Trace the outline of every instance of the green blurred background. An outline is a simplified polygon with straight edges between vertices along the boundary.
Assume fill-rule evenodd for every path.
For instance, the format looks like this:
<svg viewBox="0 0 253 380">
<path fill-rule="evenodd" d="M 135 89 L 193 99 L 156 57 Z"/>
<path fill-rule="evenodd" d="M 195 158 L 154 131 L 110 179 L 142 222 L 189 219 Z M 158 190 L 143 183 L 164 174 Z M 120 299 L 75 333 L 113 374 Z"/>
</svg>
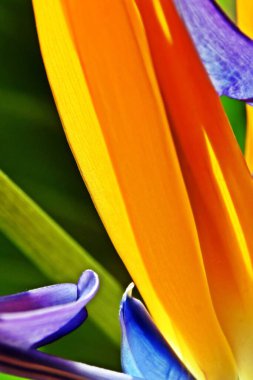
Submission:
<svg viewBox="0 0 253 380">
<path fill-rule="evenodd" d="M 120 261 L 101 223 L 83 183 L 66 141 L 50 90 L 41 58 L 36 32 L 31 2 L 30 0 L 0 0 L 0 168 L 97 260 L 125 287 L 131 281 L 123 265 Z M 113 342 L 109 338 L 93 321 L 88 319 L 82 327 L 59 341 L 47 347 L 47 351 L 64 357 L 114 369 L 120 369 L 119 352 L 119 345 Z M 8 294 L 53 283 L 0 231 L 0 294 Z M 241 103 L 223 98 L 224 105 L 237 136 L 240 146 L 244 150 L 245 124 L 245 109 Z M 231 17 L 235 16 L 233 0 L 223 0 L 223 4 Z M 111 316 L 117 320 L 118 315 Z M 4 374 L 0 378 L 6 378 Z M 119 334 L 118 330 L 114 333 Z"/>
</svg>

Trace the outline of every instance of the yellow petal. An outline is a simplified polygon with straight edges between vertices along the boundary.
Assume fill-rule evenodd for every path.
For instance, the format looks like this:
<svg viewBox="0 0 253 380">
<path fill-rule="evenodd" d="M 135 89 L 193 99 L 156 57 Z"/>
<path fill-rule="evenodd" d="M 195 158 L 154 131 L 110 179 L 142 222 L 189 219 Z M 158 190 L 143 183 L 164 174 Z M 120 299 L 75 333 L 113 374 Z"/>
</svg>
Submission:
<svg viewBox="0 0 253 380">
<path fill-rule="evenodd" d="M 253 38 L 253 2 L 250 0 L 236 0 L 237 20 L 239 28 L 247 35 L 251 38 Z"/>
<path fill-rule="evenodd" d="M 158 326 L 198 379 L 236 379 L 232 355 L 218 323 L 212 305 L 205 275 L 198 238 L 191 209 L 161 98 L 153 71 L 140 18 L 135 6 L 129 1 L 108 0 L 98 1 L 83 1 L 33 0 L 40 42 L 48 76 L 70 146 L 99 213 L 116 248 L 138 287 Z M 64 5 L 64 14 L 60 4 Z"/>
<path fill-rule="evenodd" d="M 237 10 L 237 19 L 238 25 L 243 32 L 251 38 L 253 39 L 253 4 L 252 0 L 236 0 Z M 245 158 L 251 173 L 253 173 L 253 107 L 246 104 L 247 120 L 247 128 L 245 148 Z"/>
<path fill-rule="evenodd" d="M 253 225 L 251 221 L 253 213 L 253 185 L 251 177 L 220 103 L 188 35 L 177 15 L 171 1 L 161 0 L 160 4 L 166 17 L 173 44 L 169 43 L 158 13 L 152 2 L 138 0 L 139 9 L 143 19 L 157 76 L 166 107 L 171 129 L 176 145 L 198 230 L 204 262 L 215 309 L 222 327 L 232 348 L 240 367 L 241 379 L 252 379 L 251 353 L 253 349 L 252 282 Z"/>
</svg>

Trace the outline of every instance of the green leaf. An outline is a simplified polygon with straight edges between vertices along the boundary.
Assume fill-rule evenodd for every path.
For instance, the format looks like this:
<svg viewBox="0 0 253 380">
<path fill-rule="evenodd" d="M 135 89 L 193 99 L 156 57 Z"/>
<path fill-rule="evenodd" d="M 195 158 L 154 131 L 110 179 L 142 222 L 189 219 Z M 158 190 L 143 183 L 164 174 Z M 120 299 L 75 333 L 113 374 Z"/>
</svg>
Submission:
<svg viewBox="0 0 253 380">
<path fill-rule="evenodd" d="M 14 376 L 3 374 L 0 373 L 0 379 L 3 380 L 14 380 L 15 378 L 15 380 L 19 378 Z"/>
<path fill-rule="evenodd" d="M 235 0 L 216 0 L 216 1 L 223 9 L 229 17 L 233 20 L 237 19 L 236 18 L 236 5 Z"/>
<path fill-rule="evenodd" d="M 242 152 L 244 153 L 245 148 L 246 130 L 246 113 L 245 104 L 242 102 L 223 96 L 222 95 L 221 99 L 223 106 L 228 117 L 234 133 Z"/>
<path fill-rule="evenodd" d="M 119 344 L 119 325 L 118 321 L 115 317 L 118 313 L 119 304 L 123 291 L 121 285 L 92 257 L 58 225 L 18 187 L 2 172 L 0 172 L 0 230 L 26 254 L 46 276 L 56 282 L 76 281 L 81 272 L 86 269 L 91 269 L 97 272 L 100 278 L 101 285 L 99 293 L 91 303 L 89 310 L 90 317 L 114 343 Z"/>
</svg>

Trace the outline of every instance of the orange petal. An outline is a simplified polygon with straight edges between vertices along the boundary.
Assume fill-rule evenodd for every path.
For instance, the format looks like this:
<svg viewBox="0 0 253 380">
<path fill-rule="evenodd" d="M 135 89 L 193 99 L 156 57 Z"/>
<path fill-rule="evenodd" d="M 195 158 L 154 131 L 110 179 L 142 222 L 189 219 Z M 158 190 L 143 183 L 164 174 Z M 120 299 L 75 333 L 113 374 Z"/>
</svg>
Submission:
<svg viewBox="0 0 253 380">
<path fill-rule="evenodd" d="M 167 20 L 167 27 L 170 31 L 172 44 L 168 39 L 154 1 L 137 0 L 144 23 L 158 80 L 164 100 L 171 128 L 191 202 L 198 230 L 208 280 L 215 308 L 222 327 L 232 347 L 240 366 L 241 373 L 246 379 L 253 378 L 250 354 L 253 348 L 253 340 L 245 341 L 248 334 L 252 339 L 252 278 L 253 226 L 252 222 L 253 208 L 253 185 L 251 177 L 218 98 L 211 84 L 189 37 L 174 8 L 172 1 L 160 0 L 160 6 Z"/>
<path fill-rule="evenodd" d="M 237 10 L 237 17 L 238 25 L 243 32 L 253 39 L 253 4 L 252 0 L 236 0 Z M 253 107 L 246 104 L 247 120 L 247 128 L 245 148 L 245 158 L 251 173 L 253 173 Z"/>
<path fill-rule="evenodd" d="M 236 377 L 232 355 L 217 321 L 211 302 L 202 260 L 198 238 L 190 205 L 152 66 L 142 25 L 136 7 L 130 2 L 114 0 L 92 1 L 81 1 L 33 0 L 41 47 L 49 79 L 69 143 L 99 213 L 115 246 L 140 290 L 161 331 L 181 356 L 198 379 L 203 379 L 207 373 L 210 379 L 232 379 Z M 68 18 L 67 24 L 63 16 L 61 3 Z M 72 41 L 68 27 L 71 28 Z"/>
</svg>

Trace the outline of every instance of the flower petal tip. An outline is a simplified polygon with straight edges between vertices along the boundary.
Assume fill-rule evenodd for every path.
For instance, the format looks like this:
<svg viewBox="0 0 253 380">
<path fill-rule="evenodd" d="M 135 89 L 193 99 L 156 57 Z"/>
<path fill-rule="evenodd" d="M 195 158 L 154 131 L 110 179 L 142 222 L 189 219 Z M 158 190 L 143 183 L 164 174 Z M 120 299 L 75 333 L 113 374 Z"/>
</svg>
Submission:
<svg viewBox="0 0 253 380">
<path fill-rule="evenodd" d="M 189 31 L 204 65 L 219 95 L 223 95 L 249 103 L 252 103 L 253 87 L 252 75 L 253 71 L 252 61 L 253 41 L 238 29 L 226 15 L 215 1 L 203 0 L 194 0 L 190 1 L 182 0 L 173 0 Z"/>
<path fill-rule="evenodd" d="M 132 281 L 127 287 L 123 295 L 121 300 L 119 313 L 120 321 L 122 324 L 123 322 L 123 318 L 124 318 L 123 314 L 124 312 L 124 308 L 126 301 L 130 298 L 132 298 L 132 292 L 135 286 L 135 285 Z"/>
<path fill-rule="evenodd" d="M 80 277 L 77 284 L 77 299 L 83 298 L 87 298 L 87 302 L 94 297 L 97 292 L 99 288 L 99 278 L 97 274 L 92 270 L 88 269 L 83 272 Z"/>
</svg>

